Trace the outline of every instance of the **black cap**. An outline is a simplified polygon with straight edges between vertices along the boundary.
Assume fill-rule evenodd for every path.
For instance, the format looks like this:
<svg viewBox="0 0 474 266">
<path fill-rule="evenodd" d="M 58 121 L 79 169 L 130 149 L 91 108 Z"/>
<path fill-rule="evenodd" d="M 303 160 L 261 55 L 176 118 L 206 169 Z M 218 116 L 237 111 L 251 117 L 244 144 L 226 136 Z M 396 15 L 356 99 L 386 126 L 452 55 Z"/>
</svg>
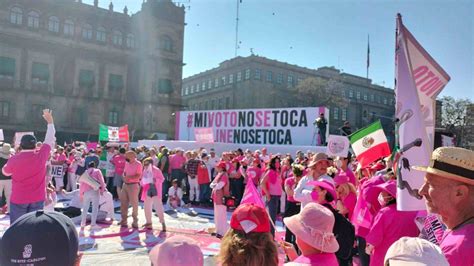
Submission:
<svg viewBox="0 0 474 266">
<path fill-rule="evenodd" d="M 78 249 L 78 236 L 74 224 L 70 218 L 58 212 L 45 212 L 42 210 L 25 214 L 15 221 L 5 232 L 2 238 L 0 248 L 0 265 L 58 265 L 73 266 L 76 260 Z"/>
<path fill-rule="evenodd" d="M 26 150 L 30 149 L 34 149 L 36 148 L 36 144 L 37 140 L 36 140 L 35 136 L 31 135 L 23 135 L 20 142 L 20 146 L 22 149 L 26 149 Z"/>
</svg>

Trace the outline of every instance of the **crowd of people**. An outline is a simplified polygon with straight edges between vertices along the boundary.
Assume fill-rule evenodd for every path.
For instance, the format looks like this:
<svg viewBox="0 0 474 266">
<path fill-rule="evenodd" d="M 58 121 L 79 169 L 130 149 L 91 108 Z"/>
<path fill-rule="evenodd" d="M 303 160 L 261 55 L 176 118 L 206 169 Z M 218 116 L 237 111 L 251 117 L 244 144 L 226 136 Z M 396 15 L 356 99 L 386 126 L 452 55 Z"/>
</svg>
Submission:
<svg viewBox="0 0 474 266">
<path fill-rule="evenodd" d="M 193 150 L 171 149 L 164 147 L 133 147 L 106 144 L 91 150 L 81 144 L 62 147 L 55 145 L 53 117 L 48 109 L 43 114 L 48 126 L 44 143 L 40 143 L 32 136 L 24 136 L 17 151 L 5 142 L 0 151 L 0 187 L 6 198 L 5 212 L 9 214 L 11 224 L 0 244 L 1 261 L 7 265 L 18 258 L 10 251 L 15 247 L 27 249 L 25 245 L 15 245 L 5 248 L 6 243 L 20 233 L 25 220 L 58 219 L 41 210 L 51 208 L 72 218 L 84 229 L 90 219 L 91 231 L 100 230 L 97 222 L 113 222 L 113 200 L 120 200 L 121 227 L 128 227 L 128 209 L 132 207 L 132 228 L 139 228 L 138 220 L 139 202 L 142 201 L 146 220 L 142 226 L 153 230 L 152 217 L 153 208 L 160 221 L 162 231 L 166 231 L 164 208 L 177 209 L 190 206 L 214 207 L 215 236 L 221 239 L 220 251 L 216 259 L 217 265 L 278 265 L 283 255 L 288 265 L 351 265 L 357 260 L 360 265 L 404 265 L 403 262 L 416 262 L 420 265 L 473 265 L 474 237 L 474 152 L 460 148 L 446 147 L 435 149 L 429 166 L 414 167 L 413 171 L 426 171 L 426 177 L 419 193 L 425 200 L 428 211 L 397 211 L 397 183 L 395 169 L 390 157 L 381 159 L 362 169 L 353 155 L 331 158 L 325 154 L 299 151 L 295 154 L 270 154 L 265 147 L 255 151 L 238 149 L 217 154 L 214 149 L 197 148 Z M 184 237 L 168 239 L 150 252 L 150 259 L 154 265 L 203 265 L 202 256 L 196 243 Z M 255 186 L 266 209 L 255 203 L 242 203 L 247 182 Z M 54 209 L 55 199 L 59 194 L 73 199 L 69 207 Z M 54 178 L 48 171 L 53 165 L 64 165 L 66 175 Z M 276 239 L 275 226 L 281 220 L 286 230 L 284 239 Z M 230 222 L 227 221 L 227 210 L 233 211 Z M 174 256 L 175 262 L 162 264 Z M 77 263 L 78 259 L 69 258 L 69 262 Z M 88 214 L 91 203 L 92 211 Z"/>
</svg>

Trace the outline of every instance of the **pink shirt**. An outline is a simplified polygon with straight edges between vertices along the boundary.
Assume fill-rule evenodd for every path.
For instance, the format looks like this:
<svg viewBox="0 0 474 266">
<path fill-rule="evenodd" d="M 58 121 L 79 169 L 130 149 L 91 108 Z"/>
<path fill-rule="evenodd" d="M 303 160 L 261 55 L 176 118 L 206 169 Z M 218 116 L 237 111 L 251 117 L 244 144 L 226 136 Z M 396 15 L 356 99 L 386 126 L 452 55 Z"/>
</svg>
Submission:
<svg viewBox="0 0 474 266">
<path fill-rule="evenodd" d="M 124 170 L 126 161 L 125 156 L 126 155 L 121 154 L 117 154 L 112 158 L 111 162 L 115 167 L 115 174 L 119 175 L 123 175 Z"/>
<path fill-rule="evenodd" d="M 446 232 L 440 246 L 450 265 L 463 266 L 470 266 L 474 265 L 474 224 L 466 224 L 460 228 L 452 231 L 446 231 Z"/>
<path fill-rule="evenodd" d="M 43 144 L 39 150 L 29 151 L 23 151 L 11 157 L 3 168 L 4 174 L 12 176 L 12 185 L 11 202 L 17 204 L 25 204 L 39 202 L 45 200 L 45 195 L 46 187 L 45 183 L 46 179 L 46 163 L 49 157 L 51 150 L 51 146 L 47 144 Z"/>
<path fill-rule="evenodd" d="M 348 166 L 345 172 L 346 176 L 348 176 L 349 180 L 349 182 L 355 186 L 356 184 L 356 178 L 354 174 L 351 170 Z M 338 174 L 342 171 L 344 170 L 340 169 L 339 168 Z"/>
<path fill-rule="evenodd" d="M 137 160 L 130 162 L 126 162 L 124 170 L 124 175 L 127 176 L 133 176 L 138 174 L 138 177 L 133 179 L 124 180 L 124 183 L 128 183 L 126 184 L 133 183 L 138 183 L 142 174 L 143 169 L 142 168 L 142 164 Z"/>
<path fill-rule="evenodd" d="M 90 168 L 86 170 L 90 177 L 94 178 L 96 180 L 100 183 L 100 186 L 99 191 L 103 192 L 104 191 L 106 186 L 104 180 L 102 173 L 99 169 L 94 168 Z M 92 187 L 85 183 L 81 182 L 80 185 L 80 194 L 83 195 L 84 193 L 93 189 Z"/>
<path fill-rule="evenodd" d="M 152 168 L 154 183 L 157 191 L 157 195 L 156 197 L 161 200 L 162 196 L 162 184 L 164 180 L 164 177 L 161 170 L 155 166 L 153 164 Z M 151 184 L 144 184 L 146 185 L 142 185 L 142 189 L 141 200 L 144 201 L 146 200 L 148 190 Z M 144 171 L 143 170 L 142 177 L 144 173 Z"/>
<path fill-rule="evenodd" d="M 349 192 L 349 193 L 342 201 L 343 204 L 348 211 L 348 218 L 350 221 L 353 215 L 354 211 L 354 210 L 357 200 L 356 194 L 351 192 Z"/>
<path fill-rule="evenodd" d="M 274 170 L 270 170 L 269 169 L 267 182 L 268 186 L 268 190 L 271 196 L 280 196 L 282 195 L 281 176 Z M 276 182 L 271 182 L 274 181 Z"/>
<path fill-rule="evenodd" d="M 59 154 L 56 154 L 54 157 L 54 161 L 63 162 L 67 161 L 66 155 L 63 153 Z"/>
<path fill-rule="evenodd" d="M 374 252 L 370 259 L 370 266 L 380 266 L 384 265 L 384 257 L 389 247 L 396 241 L 405 236 L 410 237 L 416 237 L 420 234 L 414 220 L 417 214 L 417 211 L 396 211 L 396 204 L 392 204 L 381 209 L 374 219 L 371 229 L 366 238 L 367 243 L 371 244 L 374 248 Z"/>
<path fill-rule="evenodd" d="M 177 155 L 179 154 L 175 154 L 169 157 L 170 168 L 171 170 L 178 169 L 182 169 L 185 162 L 186 162 L 186 158 L 183 156 Z"/>
<path fill-rule="evenodd" d="M 319 254 L 314 254 L 305 256 L 303 255 L 300 256 L 293 261 L 285 264 L 286 265 L 301 265 L 322 266 L 337 266 L 339 265 L 336 257 L 334 253 L 323 253 Z"/>
<path fill-rule="evenodd" d="M 293 189 L 294 190 L 296 184 L 295 179 L 294 177 L 290 177 L 285 180 L 285 187 L 287 186 Z M 287 195 L 287 200 L 290 202 L 299 202 L 295 200 L 293 196 L 291 196 Z"/>
<path fill-rule="evenodd" d="M 247 177 L 251 179 L 258 188 L 260 181 L 260 179 L 262 174 L 262 170 L 260 168 L 253 166 L 249 167 L 248 167 L 246 171 Z"/>
</svg>

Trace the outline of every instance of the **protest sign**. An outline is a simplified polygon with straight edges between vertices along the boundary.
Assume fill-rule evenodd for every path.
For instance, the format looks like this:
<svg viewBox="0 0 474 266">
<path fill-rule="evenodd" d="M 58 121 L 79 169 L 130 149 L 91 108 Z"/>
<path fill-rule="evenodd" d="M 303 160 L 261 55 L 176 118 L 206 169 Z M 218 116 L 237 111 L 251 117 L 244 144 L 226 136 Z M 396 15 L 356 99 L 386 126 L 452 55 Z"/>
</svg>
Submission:
<svg viewBox="0 0 474 266">
<path fill-rule="evenodd" d="M 333 135 L 329 135 L 328 141 L 327 144 L 327 150 L 326 152 L 328 156 L 334 156 L 347 157 L 349 150 L 350 143 L 349 139 L 345 136 Z"/>
</svg>

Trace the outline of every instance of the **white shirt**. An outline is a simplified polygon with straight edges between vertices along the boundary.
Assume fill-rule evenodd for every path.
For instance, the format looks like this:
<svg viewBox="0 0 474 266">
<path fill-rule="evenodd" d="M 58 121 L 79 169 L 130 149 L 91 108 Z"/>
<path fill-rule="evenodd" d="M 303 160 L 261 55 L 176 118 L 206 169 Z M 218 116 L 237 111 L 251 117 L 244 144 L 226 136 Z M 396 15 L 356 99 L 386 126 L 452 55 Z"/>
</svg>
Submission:
<svg viewBox="0 0 474 266">
<path fill-rule="evenodd" d="M 296 187 L 294 191 L 294 196 L 293 196 L 295 200 L 301 202 L 301 209 L 303 209 L 305 205 L 313 201 L 311 194 L 313 190 L 314 186 L 312 185 L 308 185 L 307 183 L 315 180 L 314 179 L 311 175 L 305 175 L 299 182 Z M 318 181 L 322 181 L 324 180 L 329 182 L 334 185 L 334 181 L 333 180 L 330 176 L 326 175 L 322 175 L 316 180 Z"/>
</svg>

